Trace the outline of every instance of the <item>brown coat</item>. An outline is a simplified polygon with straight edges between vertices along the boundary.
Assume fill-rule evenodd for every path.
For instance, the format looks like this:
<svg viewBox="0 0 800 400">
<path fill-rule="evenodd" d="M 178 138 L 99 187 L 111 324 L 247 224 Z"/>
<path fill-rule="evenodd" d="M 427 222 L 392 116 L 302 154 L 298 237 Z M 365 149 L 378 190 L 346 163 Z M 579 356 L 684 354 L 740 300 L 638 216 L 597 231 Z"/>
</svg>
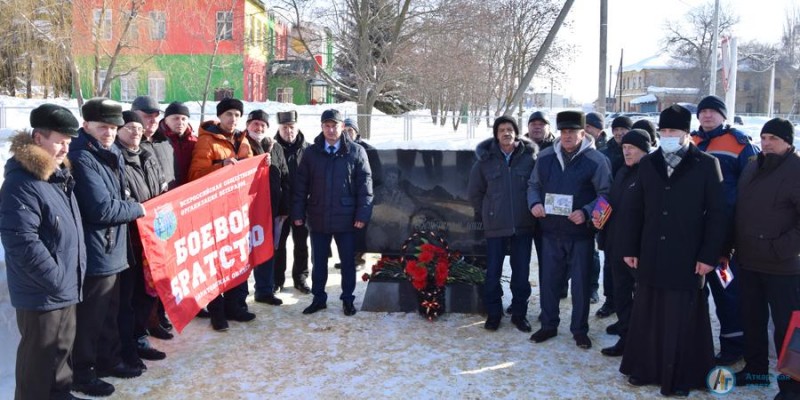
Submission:
<svg viewBox="0 0 800 400">
<path fill-rule="evenodd" d="M 249 143 L 244 132 L 236 131 L 232 134 L 223 132 L 218 122 L 212 121 L 206 121 L 201 124 L 199 131 L 199 136 L 193 150 L 191 164 L 189 170 L 189 182 L 197 179 L 223 167 L 222 161 L 231 157 L 241 159 L 252 157 L 253 153 Z"/>
<path fill-rule="evenodd" d="M 736 252 L 741 268 L 758 272 L 780 275 L 791 275 L 800 274 L 800 156 L 793 147 L 785 156 L 765 157 L 760 153 L 757 160 L 748 164 L 739 179 L 735 225 Z"/>
</svg>

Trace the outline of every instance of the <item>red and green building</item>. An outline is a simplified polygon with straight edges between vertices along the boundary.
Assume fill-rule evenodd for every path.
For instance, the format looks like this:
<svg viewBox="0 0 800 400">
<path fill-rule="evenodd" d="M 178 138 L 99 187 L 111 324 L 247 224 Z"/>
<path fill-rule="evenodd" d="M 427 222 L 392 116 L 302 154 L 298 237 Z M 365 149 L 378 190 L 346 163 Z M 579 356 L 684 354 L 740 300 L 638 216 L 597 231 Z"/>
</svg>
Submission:
<svg viewBox="0 0 800 400">
<path fill-rule="evenodd" d="M 80 74 L 82 92 L 89 98 L 95 86 L 95 65 L 100 64 L 98 80 L 106 79 L 114 51 L 120 42 L 124 43 L 113 67 L 109 97 L 121 101 L 130 101 L 138 95 L 150 95 L 161 102 L 202 100 L 205 92 L 209 100 L 234 97 L 249 101 L 266 101 L 270 92 L 267 66 L 273 60 L 286 58 L 289 32 L 288 26 L 278 20 L 265 3 L 259 0 L 149 0 L 139 7 L 131 19 L 131 0 L 74 0 L 73 5 L 74 36 L 73 50 Z M 128 33 L 124 35 L 125 26 L 130 22 Z"/>
</svg>

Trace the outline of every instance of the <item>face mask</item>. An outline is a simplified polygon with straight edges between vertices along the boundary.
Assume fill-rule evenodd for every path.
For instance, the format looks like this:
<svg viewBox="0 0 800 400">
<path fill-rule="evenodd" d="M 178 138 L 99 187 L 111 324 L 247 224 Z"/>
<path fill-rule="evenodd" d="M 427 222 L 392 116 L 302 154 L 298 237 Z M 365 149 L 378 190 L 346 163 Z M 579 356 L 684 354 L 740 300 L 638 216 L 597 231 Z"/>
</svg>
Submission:
<svg viewBox="0 0 800 400">
<path fill-rule="evenodd" d="M 680 137 L 661 137 L 660 142 L 660 146 L 663 151 L 670 153 L 675 152 L 681 148 L 682 146 Z"/>
</svg>

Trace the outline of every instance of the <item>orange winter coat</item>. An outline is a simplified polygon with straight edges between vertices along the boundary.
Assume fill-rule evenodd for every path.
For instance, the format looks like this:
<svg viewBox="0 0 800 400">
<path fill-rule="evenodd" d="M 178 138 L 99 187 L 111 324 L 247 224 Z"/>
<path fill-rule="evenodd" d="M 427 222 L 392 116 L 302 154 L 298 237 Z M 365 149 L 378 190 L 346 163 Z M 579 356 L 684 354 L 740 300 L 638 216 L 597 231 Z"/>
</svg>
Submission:
<svg viewBox="0 0 800 400">
<path fill-rule="evenodd" d="M 244 132 L 236 131 L 232 134 L 224 132 L 219 126 L 219 122 L 215 121 L 205 121 L 200 126 L 197 142 L 193 150 L 191 164 L 189 170 L 189 181 L 193 181 L 223 167 L 222 161 L 232 157 L 239 159 L 249 158 L 253 156 L 252 150 Z"/>
</svg>

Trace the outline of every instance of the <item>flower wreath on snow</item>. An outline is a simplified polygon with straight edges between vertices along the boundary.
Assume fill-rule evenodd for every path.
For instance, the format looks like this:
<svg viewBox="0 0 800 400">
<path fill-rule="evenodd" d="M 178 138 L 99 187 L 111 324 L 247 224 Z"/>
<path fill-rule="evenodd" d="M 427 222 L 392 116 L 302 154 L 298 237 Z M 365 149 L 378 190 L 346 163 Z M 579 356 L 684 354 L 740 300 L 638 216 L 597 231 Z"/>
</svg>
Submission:
<svg viewBox="0 0 800 400">
<path fill-rule="evenodd" d="M 450 252 L 446 241 L 437 233 L 421 230 L 415 232 L 405 241 L 401 249 L 404 256 L 397 258 L 383 256 L 372 268 L 372 274 L 364 273 L 361 280 L 383 280 L 408 279 L 417 291 L 419 300 L 419 312 L 431 321 L 443 313 L 444 309 L 445 284 L 457 282 L 478 285 L 483 284 L 485 277 L 483 269 L 469 262 L 459 252 Z M 406 255 L 409 249 L 414 249 L 414 254 Z"/>
</svg>

